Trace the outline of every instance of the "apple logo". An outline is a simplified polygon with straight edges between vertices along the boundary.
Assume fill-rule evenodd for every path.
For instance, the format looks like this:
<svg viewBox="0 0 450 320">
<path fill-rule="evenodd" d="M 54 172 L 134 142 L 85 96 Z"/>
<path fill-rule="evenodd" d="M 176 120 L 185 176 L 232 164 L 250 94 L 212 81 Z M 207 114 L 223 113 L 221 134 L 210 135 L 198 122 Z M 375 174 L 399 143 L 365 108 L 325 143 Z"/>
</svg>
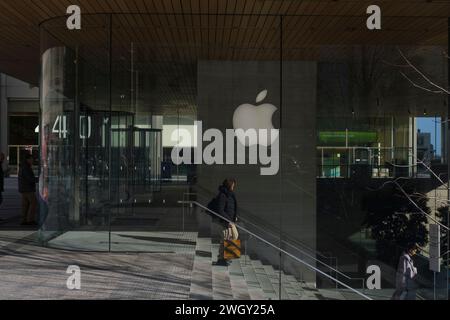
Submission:
<svg viewBox="0 0 450 320">
<path fill-rule="evenodd" d="M 233 125 L 234 129 L 241 129 L 245 131 L 251 129 L 256 130 L 256 137 L 251 135 L 247 136 L 240 130 L 235 133 L 238 139 L 243 145 L 248 146 L 254 145 L 259 143 L 260 145 L 265 146 L 271 145 L 277 137 L 271 134 L 272 129 L 274 129 L 272 122 L 272 115 L 277 109 L 274 105 L 267 103 L 261 104 L 256 106 L 251 104 L 246 103 L 241 105 L 234 111 L 233 118 Z M 256 100 L 257 104 L 264 100 L 267 94 L 267 90 L 263 90 L 257 95 Z M 258 138 L 260 129 L 265 129 L 267 133 L 259 139 Z M 270 135 L 272 139 L 269 138 Z"/>
</svg>

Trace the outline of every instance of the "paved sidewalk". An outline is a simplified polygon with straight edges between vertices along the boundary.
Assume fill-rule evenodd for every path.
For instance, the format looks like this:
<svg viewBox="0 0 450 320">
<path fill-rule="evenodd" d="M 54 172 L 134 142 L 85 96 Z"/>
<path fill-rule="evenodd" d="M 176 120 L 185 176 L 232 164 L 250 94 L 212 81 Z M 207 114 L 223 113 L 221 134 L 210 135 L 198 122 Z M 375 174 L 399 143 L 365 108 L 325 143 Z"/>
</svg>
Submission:
<svg viewBox="0 0 450 320">
<path fill-rule="evenodd" d="M 18 193 L 17 177 L 12 177 L 8 178 L 5 178 L 5 191 L 3 194 L 4 201 L 0 207 L 0 247 L 6 243 L 18 240 L 29 235 L 37 230 L 37 226 L 21 226 L 21 196 L 19 192 Z"/>
<path fill-rule="evenodd" d="M 117 253 L 101 252 L 81 252 L 48 248 L 36 245 L 37 233 L 36 227 L 20 226 L 21 218 L 21 197 L 17 190 L 17 178 L 5 178 L 4 202 L 0 207 L 0 265 L 0 300 L 5 299 L 188 299 L 189 295 L 195 248 L 195 234 L 185 233 L 176 233 L 172 235 L 166 232 L 158 235 L 146 234 L 141 235 L 135 232 L 121 234 L 123 244 L 135 246 L 141 242 L 159 249 L 152 252 Z M 69 290 L 66 285 L 69 276 L 66 272 L 69 265 L 78 265 L 81 269 L 81 290 Z M 183 241 L 170 241 L 170 237 L 188 237 Z M 168 244 L 161 243 L 168 237 Z"/>
<path fill-rule="evenodd" d="M 0 206 L 0 219 L 8 221 L 13 220 L 20 218 L 21 214 L 21 197 L 18 191 L 17 178 L 10 177 L 12 178 L 5 178 L 5 190 L 3 193 L 3 202 Z"/>
<path fill-rule="evenodd" d="M 36 246 L 34 242 L 35 234 L 31 233 L 27 237 L 8 243 L 5 240 L 0 248 L 0 299 L 169 299 L 188 299 L 189 293 L 194 253 L 190 251 L 175 253 L 136 253 L 76 252 L 47 248 Z M 67 289 L 66 283 L 69 276 L 66 272 L 69 265 L 78 265 L 81 269 L 81 290 L 71 290 Z"/>
</svg>

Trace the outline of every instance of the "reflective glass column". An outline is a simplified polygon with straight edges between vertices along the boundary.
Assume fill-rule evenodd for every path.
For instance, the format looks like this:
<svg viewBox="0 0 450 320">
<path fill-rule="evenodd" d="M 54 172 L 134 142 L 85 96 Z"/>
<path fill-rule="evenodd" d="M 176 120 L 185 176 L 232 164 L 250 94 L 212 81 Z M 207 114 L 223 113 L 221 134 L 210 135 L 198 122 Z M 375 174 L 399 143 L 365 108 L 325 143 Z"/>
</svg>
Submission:
<svg viewBox="0 0 450 320">
<path fill-rule="evenodd" d="M 65 18 L 57 18 L 44 22 L 41 26 L 41 50 L 42 62 L 41 85 L 41 114 L 40 139 L 41 143 L 40 206 L 42 227 L 39 232 L 40 241 L 46 245 L 65 249 L 86 250 L 107 250 L 109 246 L 110 200 L 110 141 L 111 113 L 109 87 L 109 16 L 85 16 L 83 30 L 67 30 Z"/>
</svg>

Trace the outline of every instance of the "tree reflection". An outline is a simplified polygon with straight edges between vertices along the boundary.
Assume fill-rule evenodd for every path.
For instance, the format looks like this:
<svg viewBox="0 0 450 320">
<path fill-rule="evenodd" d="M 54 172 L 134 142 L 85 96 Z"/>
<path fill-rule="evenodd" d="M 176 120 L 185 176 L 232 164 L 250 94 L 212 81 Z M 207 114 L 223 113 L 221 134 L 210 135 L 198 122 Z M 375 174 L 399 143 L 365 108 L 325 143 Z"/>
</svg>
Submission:
<svg viewBox="0 0 450 320">
<path fill-rule="evenodd" d="M 390 187 L 368 193 L 363 202 L 364 209 L 367 213 L 366 219 L 364 224 L 371 230 L 372 237 L 376 242 L 376 250 L 377 258 L 390 264 L 396 264 L 399 256 L 404 249 L 410 244 L 414 243 L 421 247 L 428 243 L 427 217 L 421 211 L 394 186 Z M 411 198 L 424 212 L 429 214 L 431 210 L 427 205 L 428 198 L 422 194 L 415 193 L 411 186 L 404 185 L 403 188 L 408 194 L 412 194 Z"/>
</svg>

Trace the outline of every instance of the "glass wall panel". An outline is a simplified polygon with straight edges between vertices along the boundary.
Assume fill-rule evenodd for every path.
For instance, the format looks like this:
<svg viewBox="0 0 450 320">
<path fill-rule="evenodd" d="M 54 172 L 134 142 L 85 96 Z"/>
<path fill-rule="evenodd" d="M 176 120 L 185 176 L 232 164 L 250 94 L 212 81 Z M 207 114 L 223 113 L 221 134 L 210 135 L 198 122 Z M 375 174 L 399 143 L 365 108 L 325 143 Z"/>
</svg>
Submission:
<svg viewBox="0 0 450 320">
<path fill-rule="evenodd" d="M 435 153 L 432 141 L 438 145 L 438 139 L 443 129 L 440 122 L 430 120 L 445 118 L 448 112 L 441 95 L 431 94 L 412 85 L 408 78 L 416 76 L 401 69 L 402 55 L 408 57 L 417 67 L 427 71 L 437 79 L 445 79 L 441 72 L 446 66 L 446 62 L 438 57 L 440 48 L 436 47 L 397 47 L 389 45 L 379 44 L 363 46 L 320 46 L 320 53 L 316 58 L 318 66 L 317 123 L 316 131 L 317 151 L 317 244 L 318 252 L 328 251 L 335 259 L 337 271 L 343 271 L 344 275 L 338 273 L 339 279 L 347 283 L 359 283 L 358 287 L 374 298 L 389 299 L 395 287 L 395 273 L 400 256 L 411 243 L 417 244 L 421 251 L 413 259 L 418 266 L 420 275 L 415 281 L 417 298 L 434 299 L 445 299 L 449 294 L 445 292 L 448 263 L 441 259 L 441 272 L 434 274 L 429 265 L 431 240 L 429 230 L 432 224 L 440 223 L 441 230 L 446 230 L 445 214 L 448 195 L 446 188 L 447 164 L 439 156 L 432 162 Z M 381 267 L 382 291 L 368 291 L 360 281 L 366 277 L 366 270 L 371 264 Z M 431 63 L 432 57 L 436 57 L 435 62 Z"/>
<path fill-rule="evenodd" d="M 110 125 L 108 121 L 110 117 L 109 95 L 108 50 L 109 21 L 108 16 L 87 16 L 84 21 L 86 27 L 81 30 L 71 31 L 66 28 L 66 18 L 59 18 L 48 21 L 41 28 L 42 77 L 41 82 L 41 139 L 40 205 L 42 224 L 40 231 L 40 240 L 47 245 L 60 248 L 80 250 L 107 250 L 109 246 L 109 235 L 108 230 L 110 209 L 109 204 L 109 136 Z"/>
<path fill-rule="evenodd" d="M 420 270 L 418 295 L 427 298 L 446 298 L 445 285 L 448 281 L 448 260 L 440 259 L 441 271 L 434 274 L 428 269 L 431 224 L 448 225 L 448 173 L 445 120 L 449 114 L 442 96 L 421 90 L 409 82 L 414 75 L 400 71 L 405 56 L 441 81 L 448 81 L 445 59 L 434 59 L 443 48 L 427 46 L 398 46 L 379 40 L 361 45 L 348 39 L 316 39 L 312 32 L 319 27 L 340 28 L 339 18 L 329 18 L 326 23 L 318 17 L 261 15 L 100 14 L 83 16 L 83 30 L 69 31 L 62 17 L 42 24 L 41 145 L 40 191 L 42 226 L 39 239 L 46 245 L 73 250 L 132 251 L 180 254 L 195 265 L 212 262 L 212 273 L 222 270 L 215 263 L 224 251 L 224 232 L 228 224 L 217 223 L 207 206 L 217 195 L 224 179 L 234 179 L 242 257 L 229 266 L 230 275 L 259 283 L 264 292 L 273 299 L 304 298 L 305 288 L 323 290 L 335 298 L 390 298 L 394 288 L 394 276 L 399 256 L 413 241 L 422 251 L 414 258 Z M 374 292 L 366 289 L 367 267 L 371 265 L 381 266 L 383 290 Z M 248 298 L 258 298 L 257 289 L 253 288 Z M 263 274 L 269 274 L 270 281 L 264 282 Z"/>
</svg>

